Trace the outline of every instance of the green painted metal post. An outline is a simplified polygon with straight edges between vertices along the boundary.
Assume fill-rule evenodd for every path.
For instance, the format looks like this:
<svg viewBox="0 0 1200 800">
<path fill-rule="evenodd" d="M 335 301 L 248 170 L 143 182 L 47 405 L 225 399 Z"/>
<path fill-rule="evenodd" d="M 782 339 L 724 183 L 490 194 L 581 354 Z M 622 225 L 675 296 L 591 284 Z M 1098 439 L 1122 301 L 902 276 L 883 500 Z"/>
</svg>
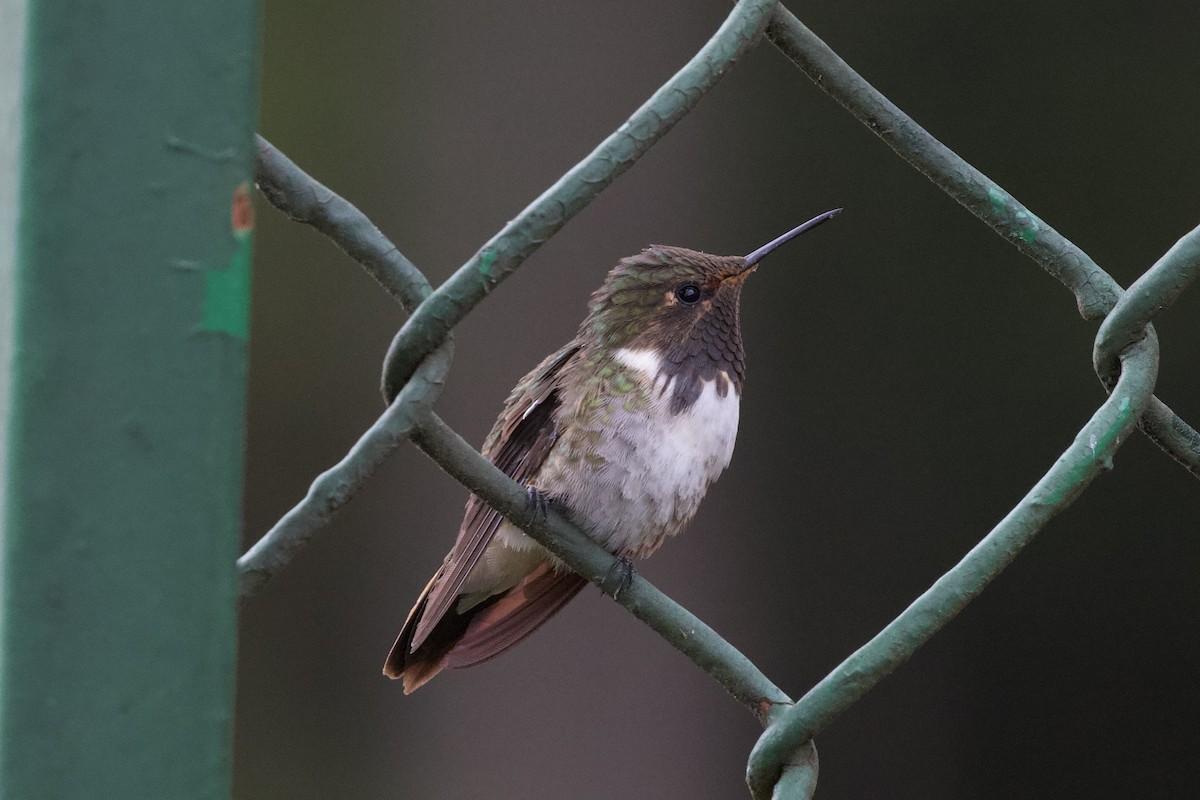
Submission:
<svg viewBox="0 0 1200 800">
<path fill-rule="evenodd" d="M 239 535 L 251 219 L 249 197 L 256 106 L 259 9 L 256 0 L 210 0 L 204 3 L 0 0 L 0 792 L 5 800 L 229 797 L 235 650 L 235 564 Z"/>
</svg>

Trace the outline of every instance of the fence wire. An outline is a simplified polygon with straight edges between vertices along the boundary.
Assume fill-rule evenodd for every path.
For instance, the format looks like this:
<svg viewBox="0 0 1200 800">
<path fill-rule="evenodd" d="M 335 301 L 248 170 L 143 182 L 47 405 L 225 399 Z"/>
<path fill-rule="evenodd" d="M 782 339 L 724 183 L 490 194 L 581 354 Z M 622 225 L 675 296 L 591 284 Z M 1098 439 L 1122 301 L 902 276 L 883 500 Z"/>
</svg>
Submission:
<svg viewBox="0 0 1200 800">
<path fill-rule="evenodd" d="M 819 762 L 812 737 L 913 653 L 985 588 L 1053 516 L 1067 507 L 1101 471 L 1112 469 L 1112 456 L 1136 426 L 1191 473 L 1200 478 L 1200 435 L 1153 395 L 1158 369 L 1158 342 L 1150 322 L 1200 274 L 1200 227 L 1184 236 L 1126 292 L 1086 254 L 913 121 L 862 78 L 780 4 L 771 0 L 742 0 L 703 48 L 626 122 L 491 239 L 434 292 L 424 276 L 359 210 L 312 178 L 259 136 L 256 180 L 266 198 L 284 213 L 321 231 L 368 271 L 411 315 L 394 338 L 384 362 L 382 388 L 389 407 L 340 462 L 316 478 L 305 497 L 238 561 L 242 599 L 259 589 L 354 496 L 384 460 L 407 438 L 449 473 L 603 591 L 616 559 L 561 516 L 532 507 L 525 491 L 455 433 L 432 411 L 453 358 L 452 329 L 506 277 L 679 121 L 763 34 L 811 79 L 915 168 L 1071 290 L 1084 319 L 1104 319 L 1095 342 L 1094 366 L 1109 396 L 1045 475 L 991 532 L 892 622 L 794 703 L 737 649 L 639 575 L 615 599 L 714 678 L 766 726 L 747 763 L 747 782 L 754 798 L 809 798 L 815 790 Z"/>
</svg>

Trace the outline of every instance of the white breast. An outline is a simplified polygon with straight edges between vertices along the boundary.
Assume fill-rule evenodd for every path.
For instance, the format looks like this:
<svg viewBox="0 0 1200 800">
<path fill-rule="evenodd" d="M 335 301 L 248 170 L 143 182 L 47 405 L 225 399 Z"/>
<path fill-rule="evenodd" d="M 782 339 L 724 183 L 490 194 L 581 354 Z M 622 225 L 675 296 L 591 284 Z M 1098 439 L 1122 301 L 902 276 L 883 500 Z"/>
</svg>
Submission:
<svg viewBox="0 0 1200 800">
<path fill-rule="evenodd" d="M 726 392 L 723 396 L 718 392 L 717 380 L 704 381 L 699 398 L 688 408 L 677 414 L 671 412 L 672 379 L 660 370 L 660 355 L 654 350 L 620 349 L 615 354 L 615 359 L 637 372 L 651 387 L 651 402 L 645 411 L 632 412 L 617 436 L 631 446 L 634 468 L 628 471 L 619 492 L 628 509 L 623 515 L 624 528 L 613 532 L 613 540 L 608 543 L 611 548 L 645 552 L 655 549 L 665 536 L 677 533 L 695 513 L 708 487 L 731 462 L 739 419 L 739 396 L 728 376 L 724 376 Z"/>
<path fill-rule="evenodd" d="M 718 390 L 718 379 L 703 382 L 698 400 L 678 414 L 671 412 L 672 378 L 661 372 L 658 352 L 642 349 L 620 349 L 613 354 L 617 365 L 627 370 L 627 385 L 636 383 L 636 390 L 606 399 L 600 408 L 586 414 L 582 406 L 573 410 L 570 427 L 553 447 L 535 484 L 552 497 L 563 499 L 575 519 L 593 539 L 612 552 L 642 557 L 654 551 L 665 538 L 679 532 L 694 515 L 708 487 L 731 462 L 739 419 L 739 396 L 729 375 L 725 377 L 723 396 Z M 497 533 L 497 541 L 506 549 L 543 551 L 516 528 L 505 522 Z M 581 395 L 570 402 L 587 404 Z"/>
<path fill-rule="evenodd" d="M 639 443 L 639 450 L 652 468 L 649 480 L 685 489 L 691 484 L 701 482 L 700 494 L 730 463 L 734 447 L 739 419 L 739 397 L 728 376 L 724 376 L 727 388 L 724 396 L 719 395 L 716 380 L 704 381 L 699 397 L 692 406 L 677 414 L 670 413 L 672 379 L 660 370 L 660 355 L 654 350 L 634 350 L 626 348 L 615 352 L 615 359 L 638 371 L 651 384 L 653 398 L 648 414 L 656 424 L 647 427 L 648 434 Z"/>
</svg>

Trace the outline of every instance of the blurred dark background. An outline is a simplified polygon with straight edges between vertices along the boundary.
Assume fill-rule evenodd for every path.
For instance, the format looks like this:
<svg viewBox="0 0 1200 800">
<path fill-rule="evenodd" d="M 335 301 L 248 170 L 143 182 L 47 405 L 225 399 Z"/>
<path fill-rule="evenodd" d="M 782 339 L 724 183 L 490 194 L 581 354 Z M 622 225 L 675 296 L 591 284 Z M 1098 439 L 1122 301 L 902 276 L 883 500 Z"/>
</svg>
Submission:
<svg viewBox="0 0 1200 800">
<path fill-rule="evenodd" d="M 1095 324 L 1080 320 L 1070 293 L 912 170 L 765 42 L 749 55 L 681 124 L 458 327 L 456 362 L 437 411 L 478 445 L 514 381 L 571 336 L 609 266 L 653 241 L 739 255 L 832 205 L 847 213 L 767 263 L 743 295 L 749 368 L 737 454 L 689 530 L 639 570 L 729 638 L 790 694 L 797 697 L 899 612 L 991 528 L 1048 468 L 1105 396 L 1089 365 Z M 743 773 L 757 724 L 707 676 L 592 588 L 519 649 L 481 668 L 443 675 L 409 698 L 379 670 L 406 611 L 454 539 L 466 493 L 413 447 L 405 447 L 290 569 L 242 609 L 235 780 L 237 798 L 744 798 Z M 1200 733 L 1198 614 L 1200 610 L 1200 485 L 1141 436 L 1133 437 L 1103 477 L 945 631 L 820 735 L 820 797 L 1178 796 L 1194 791 Z M 730 9 L 726 2 L 266 2 L 261 131 L 307 170 L 360 206 L 436 284 L 615 127 L 698 49 Z M 1127 284 L 1199 220 L 1200 4 L 1176 2 L 849 2 L 789 6 L 870 82 Z M 260 536 L 380 413 L 378 365 L 403 314 L 358 267 L 316 234 L 260 204 L 251 367 L 246 543 Z M 1160 317 L 1163 357 L 1159 397 L 1200 424 L 1200 288 Z"/>
</svg>

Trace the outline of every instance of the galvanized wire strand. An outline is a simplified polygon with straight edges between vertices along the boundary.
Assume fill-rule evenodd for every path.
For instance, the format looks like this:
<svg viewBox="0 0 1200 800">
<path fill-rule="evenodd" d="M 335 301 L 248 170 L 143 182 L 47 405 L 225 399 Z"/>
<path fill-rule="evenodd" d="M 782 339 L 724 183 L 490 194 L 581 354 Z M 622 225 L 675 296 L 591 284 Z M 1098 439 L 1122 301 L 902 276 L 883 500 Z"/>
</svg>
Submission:
<svg viewBox="0 0 1200 800">
<path fill-rule="evenodd" d="M 819 772 L 818 754 L 815 745 L 810 738 L 792 752 L 791 756 L 784 764 L 780 775 L 774 786 L 772 793 L 773 800 L 808 800 L 814 796 Z"/>
<path fill-rule="evenodd" d="M 758 43 L 775 0 L 740 0 L 718 30 L 686 65 L 656 91 L 633 115 L 486 243 L 444 283 L 400 329 L 389 348 L 382 375 L 382 392 L 389 403 L 421 360 L 441 342 L 461 319 L 529 256 L 633 164 L 695 106 L 745 52 Z"/>
<path fill-rule="evenodd" d="M 1119 352 L 1150 330 L 1150 320 L 1167 307 L 1200 275 L 1200 226 L 1181 238 L 1148 270 L 1129 287 L 1100 326 L 1094 345 L 1093 362 L 1098 375 L 1105 386 L 1111 386 L 1119 373 Z M 1152 398 L 1150 407 L 1138 423 L 1143 432 L 1193 475 L 1200 478 L 1200 435 L 1157 398 Z"/>
<path fill-rule="evenodd" d="M 1001 187 L 929 133 L 871 85 L 780 3 L 773 11 L 766 33 L 767 38 L 819 87 L 891 147 L 895 153 L 1071 290 L 1084 319 L 1099 319 L 1114 305 L 1121 289 L 1084 252 L 1032 213 Z"/>
<path fill-rule="evenodd" d="M 986 537 L 880 632 L 805 694 L 795 705 L 781 712 L 756 743 L 748 762 L 747 782 L 756 800 L 771 798 L 780 773 L 797 749 L 909 657 L 968 604 L 995 578 L 1048 521 L 1070 504 L 1095 477 L 1112 466 L 1112 458 L 1147 407 L 1158 374 L 1158 342 L 1152 332 L 1145 339 L 1129 347 L 1121 356 L 1123 371 L 1114 390 L 1048 472 Z"/>
<path fill-rule="evenodd" d="M 257 186 L 270 203 L 293 220 L 309 225 L 329 238 L 359 264 L 410 314 L 433 290 L 426 278 L 379 230 L 360 210 L 313 178 L 260 135 L 256 135 L 256 154 L 255 179 Z"/>
<path fill-rule="evenodd" d="M 1158 446 L 1166 452 L 1181 466 L 1195 477 L 1200 478 L 1200 434 L 1175 413 L 1164 403 L 1156 397 L 1152 397 L 1147 411 L 1138 422 L 1139 429 Z"/>
<path fill-rule="evenodd" d="M 385 460 L 409 437 L 415 425 L 429 413 L 429 408 L 441 393 L 451 358 L 448 342 L 424 360 L 396 399 L 360 438 L 340 461 L 317 477 L 302 500 L 290 510 L 237 561 L 240 599 L 245 599 L 281 570 L 307 542 L 331 521 L 335 513 L 351 499 Z"/>
<path fill-rule="evenodd" d="M 1081 314 L 1086 320 L 1102 318 L 1115 306 L 1123 291 L 1117 282 L 1093 262 L 1089 256 L 1018 202 L 1014 197 L 927 132 L 864 79 L 781 4 L 774 9 L 765 36 L 824 91 L 884 141 L 893 151 L 1072 291 Z M 1149 438 L 1194 475 L 1200 478 L 1200 435 L 1156 398 L 1139 425 Z"/>
<path fill-rule="evenodd" d="M 412 403 L 405 399 L 423 385 L 423 370 L 439 370 L 437 350 L 421 367 L 393 404 L 337 465 L 317 478 L 304 501 L 286 515 L 238 561 L 240 590 L 243 599 L 259 588 L 293 556 L 365 482 L 405 435 L 445 470 L 603 590 L 620 564 L 613 556 L 564 519 L 551 512 L 544 517 L 530 509 L 525 489 L 502 473 L 415 397 Z M 265 194 L 270 202 L 290 217 L 314 226 L 373 274 L 390 294 L 406 305 L 430 291 L 427 280 L 359 210 L 324 187 L 260 137 L 258 184 L 274 188 Z M 715 679 L 765 725 L 792 701 L 742 654 L 707 625 L 638 576 L 614 598 Z M 408 266 L 403 270 L 377 270 L 378 263 L 400 259 Z M 803 763 L 815 763 L 815 751 Z M 319 208 L 309 207 L 316 197 Z"/>
<path fill-rule="evenodd" d="M 1160 312 L 1171 305 L 1178 297 L 1200 274 L 1200 226 L 1182 237 L 1126 290 L 1100 326 L 1094 344 L 1093 361 L 1097 374 L 1106 385 L 1114 383 L 1120 371 L 1119 354 L 1127 346 L 1145 335 L 1144 330 Z"/>
</svg>

